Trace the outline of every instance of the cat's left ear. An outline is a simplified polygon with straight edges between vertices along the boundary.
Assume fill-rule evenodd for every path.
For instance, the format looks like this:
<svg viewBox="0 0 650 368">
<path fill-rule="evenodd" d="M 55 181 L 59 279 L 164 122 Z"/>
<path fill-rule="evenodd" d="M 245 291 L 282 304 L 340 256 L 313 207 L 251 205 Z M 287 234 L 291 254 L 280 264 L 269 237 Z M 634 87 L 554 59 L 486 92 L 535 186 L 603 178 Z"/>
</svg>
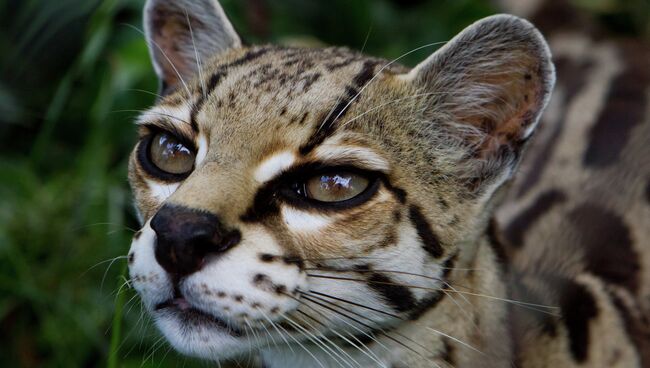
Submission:
<svg viewBox="0 0 650 368">
<path fill-rule="evenodd" d="M 181 86 L 192 78 L 198 73 L 199 65 L 203 64 L 211 57 L 228 49 L 241 47 L 241 41 L 217 0 L 148 0 L 145 6 L 144 17 L 144 24 L 145 32 L 153 65 L 161 83 L 161 94 L 164 95 Z"/>
<path fill-rule="evenodd" d="M 554 69 L 549 49 L 542 35 L 528 21 L 509 15 L 496 15 L 481 20 L 471 25 L 443 47 L 414 68 L 403 78 L 420 90 L 431 94 L 424 112 L 425 116 L 424 123 L 430 125 L 422 130 L 430 133 L 430 149 L 445 150 L 446 154 L 437 156 L 456 157 L 455 162 L 447 162 L 447 168 L 454 177 L 461 178 L 472 193 L 488 193 L 513 174 L 525 144 L 531 136 L 548 101 L 555 81 Z"/>
</svg>

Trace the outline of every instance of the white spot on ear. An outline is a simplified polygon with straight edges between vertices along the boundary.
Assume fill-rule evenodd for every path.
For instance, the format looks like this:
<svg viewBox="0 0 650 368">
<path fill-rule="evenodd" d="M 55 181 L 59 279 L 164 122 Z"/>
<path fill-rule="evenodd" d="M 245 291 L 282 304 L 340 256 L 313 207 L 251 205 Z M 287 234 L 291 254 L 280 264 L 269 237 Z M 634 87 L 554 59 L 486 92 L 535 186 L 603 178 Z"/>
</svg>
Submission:
<svg viewBox="0 0 650 368">
<path fill-rule="evenodd" d="M 282 211 L 283 219 L 290 231 L 300 232 L 315 231 L 323 228 L 331 224 L 333 218 L 298 210 L 287 206 L 283 206 Z"/>
<path fill-rule="evenodd" d="M 176 191 L 180 184 L 178 183 L 168 184 L 160 183 L 155 181 L 149 180 L 145 180 L 150 190 L 152 196 L 153 196 L 160 202 L 162 202 L 168 198 L 172 194 Z"/>
<path fill-rule="evenodd" d="M 202 163 L 206 156 L 207 155 L 208 145 L 207 139 L 204 134 L 200 134 L 197 139 L 197 146 L 198 148 L 195 160 L 195 167 L 199 167 L 197 166 Z"/>
<path fill-rule="evenodd" d="M 258 182 L 263 183 L 268 182 L 283 171 L 292 166 L 296 159 L 295 155 L 292 152 L 284 151 L 273 155 L 263 161 L 257 168 L 254 173 L 254 177 Z"/>
</svg>

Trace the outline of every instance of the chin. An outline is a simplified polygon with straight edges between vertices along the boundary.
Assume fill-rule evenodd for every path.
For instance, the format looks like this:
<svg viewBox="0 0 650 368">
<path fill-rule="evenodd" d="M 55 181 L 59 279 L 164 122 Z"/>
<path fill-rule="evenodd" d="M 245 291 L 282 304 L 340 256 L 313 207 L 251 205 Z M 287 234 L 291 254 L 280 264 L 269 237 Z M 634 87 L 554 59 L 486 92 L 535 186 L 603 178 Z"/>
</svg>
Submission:
<svg viewBox="0 0 650 368">
<path fill-rule="evenodd" d="M 237 328 L 228 324 L 224 321 L 191 307 L 163 306 L 158 305 L 153 313 L 157 327 L 176 350 L 183 354 L 203 359 L 216 361 L 234 358 L 250 350 L 246 338 L 246 334 Z"/>
</svg>

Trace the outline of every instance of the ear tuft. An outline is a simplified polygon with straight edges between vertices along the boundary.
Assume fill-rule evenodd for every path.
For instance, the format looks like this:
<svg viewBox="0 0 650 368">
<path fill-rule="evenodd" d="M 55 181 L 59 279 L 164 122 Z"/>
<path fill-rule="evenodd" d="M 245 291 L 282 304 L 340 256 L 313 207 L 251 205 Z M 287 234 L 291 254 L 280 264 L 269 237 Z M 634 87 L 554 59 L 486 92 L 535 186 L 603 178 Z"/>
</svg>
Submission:
<svg viewBox="0 0 650 368">
<path fill-rule="evenodd" d="M 148 0 L 145 6 L 144 17 L 145 32 L 153 64 L 156 71 L 161 81 L 161 94 L 164 95 L 184 84 L 198 73 L 200 66 L 213 56 L 228 49 L 241 47 L 241 41 L 217 0 Z"/>
<path fill-rule="evenodd" d="M 468 27 L 446 45 L 413 69 L 406 77 L 419 88 L 434 94 L 426 111 L 428 121 L 437 123 L 438 129 L 447 129 L 445 136 L 454 136 L 461 142 L 460 146 L 467 151 L 461 156 L 465 159 L 456 165 L 460 171 L 459 175 L 465 178 L 470 190 L 474 192 L 486 187 L 488 183 L 500 183 L 511 174 L 516 165 L 525 144 L 532 134 L 547 103 L 555 81 L 554 70 L 549 49 L 541 34 L 528 21 L 509 15 L 496 15 L 481 20 Z"/>
</svg>

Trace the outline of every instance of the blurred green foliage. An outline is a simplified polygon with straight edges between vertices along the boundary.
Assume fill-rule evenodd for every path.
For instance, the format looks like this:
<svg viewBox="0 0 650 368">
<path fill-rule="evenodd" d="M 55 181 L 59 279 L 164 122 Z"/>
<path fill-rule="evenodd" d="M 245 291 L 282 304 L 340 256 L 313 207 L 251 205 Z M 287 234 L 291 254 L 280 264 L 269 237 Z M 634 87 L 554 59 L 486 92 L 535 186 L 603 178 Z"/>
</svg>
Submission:
<svg viewBox="0 0 650 368">
<path fill-rule="evenodd" d="M 136 137 L 132 121 L 138 111 L 152 104 L 157 86 L 141 31 L 142 0 L 0 0 L 0 367 L 139 367 L 206 366 L 173 353 L 152 327 L 150 319 L 141 313 L 141 306 L 133 291 L 126 286 L 125 257 L 133 231 L 138 227 L 132 206 L 126 176 L 128 155 Z M 485 0 L 392 1 L 388 0 L 222 0 L 223 6 L 246 41 L 253 42 L 274 42 L 309 37 L 326 44 L 345 45 L 390 59 L 423 44 L 447 40 L 470 22 L 494 12 Z M 433 50 L 424 50 L 403 60 L 410 66 Z"/>
</svg>

